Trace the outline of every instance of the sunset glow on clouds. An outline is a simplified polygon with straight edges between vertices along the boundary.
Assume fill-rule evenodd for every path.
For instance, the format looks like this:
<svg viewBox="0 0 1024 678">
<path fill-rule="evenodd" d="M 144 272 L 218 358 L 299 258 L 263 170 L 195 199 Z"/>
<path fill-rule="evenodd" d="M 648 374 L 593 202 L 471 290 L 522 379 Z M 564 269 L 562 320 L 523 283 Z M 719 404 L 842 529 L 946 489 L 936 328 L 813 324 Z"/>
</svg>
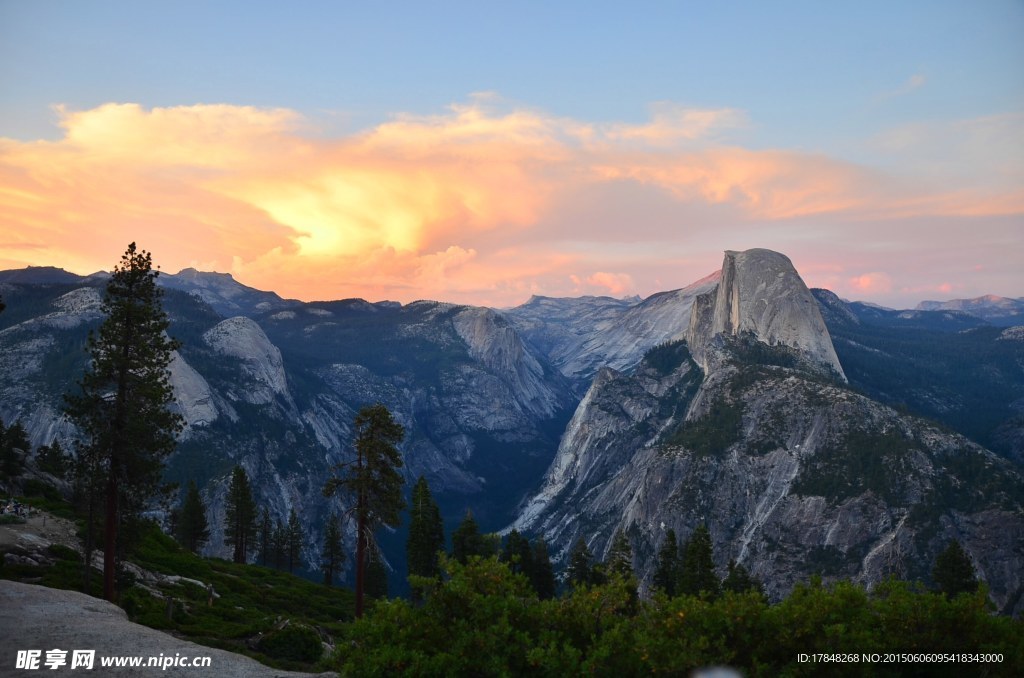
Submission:
<svg viewBox="0 0 1024 678">
<path fill-rule="evenodd" d="M 819 153 L 742 145 L 730 137 L 757 126 L 744 111 L 655 104 L 648 123 L 599 122 L 558 117 L 484 93 L 433 115 L 394 114 L 389 120 L 355 133 L 328 135 L 296 110 L 226 105 L 154 107 L 112 102 L 85 111 L 56 107 L 63 136 L 53 141 L 0 139 L 0 268 L 54 264 L 82 274 L 110 268 L 130 240 L 151 251 L 165 272 L 187 267 L 231 272 L 243 283 L 305 300 L 352 297 L 409 301 L 421 298 L 502 306 L 524 302 L 529 295 L 640 294 L 681 287 L 718 267 L 722 250 L 766 246 L 789 254 L 810 284 L 829 287 L 842 295 L 888 303 L 955 291 L 948 280 L 978 266 L 990 266 L 997 278 L 1021 263 L 1021 220 L 1024 203 L 1020 116 L 960 122 L 968 132 L 924 171 L 884 170 Z M 937 129 L 897 129 L 875 143 L 893 158 L 913 147 L 915 158 L 928 157 Z M 960 162 L 968 163 L 977 180 L 963 181 Z"/>
</svg>

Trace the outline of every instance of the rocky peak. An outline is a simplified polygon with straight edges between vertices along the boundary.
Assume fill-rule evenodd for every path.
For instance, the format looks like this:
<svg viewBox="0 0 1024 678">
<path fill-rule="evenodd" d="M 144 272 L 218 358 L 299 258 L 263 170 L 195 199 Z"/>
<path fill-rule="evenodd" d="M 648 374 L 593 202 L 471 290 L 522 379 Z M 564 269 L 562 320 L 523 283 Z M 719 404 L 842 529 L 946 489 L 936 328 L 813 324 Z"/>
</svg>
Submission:
<svg viewBox="0 0 1024 678">
<path fill-rule="evenodd" d="M 547 382 L 549 378 L 541 364 L 523 343 L 519 335 L 503 316 L 490 309 L 477 307 L 467 307 L 453 316 L 454 329 L 467 345 L 470 355 L 507 381 L 517 400 L 526 410 L 543 417 L 548 417 L 569 404 L 563 394 L 568 387 L 554 388 Z"/>
<path fill-rule="evenodd" d="M 260 326 L 254 321 L 246 317 L 239 316 L 222 321 L 202 335 L 206 343 L 217 352 L 238 359 L 241 363 L 243 370 L 253 381 L 247 388 L 240 389 L 239 398 L 255 404 L 270 403 L 276 395 L 288 396 L 287 383 L 281 352 L 269 339 Z"/>
<path fill-rule="evenodd" d="M 771 346 L 781 345 L 796 349 L 809 365 L 833 372 L 845 381 L 845 377 L 816 301 L 788 258 L 780 253 L 765 249 L 753 249 L 740 252 L 726 250 L 719 282 L 715 289 L 699 296 L 694 302 L 687 337 L 694 359 L 707 373 L 715 359 L 711 348 L 718 336 L 748 336 Z"/>
</svg>

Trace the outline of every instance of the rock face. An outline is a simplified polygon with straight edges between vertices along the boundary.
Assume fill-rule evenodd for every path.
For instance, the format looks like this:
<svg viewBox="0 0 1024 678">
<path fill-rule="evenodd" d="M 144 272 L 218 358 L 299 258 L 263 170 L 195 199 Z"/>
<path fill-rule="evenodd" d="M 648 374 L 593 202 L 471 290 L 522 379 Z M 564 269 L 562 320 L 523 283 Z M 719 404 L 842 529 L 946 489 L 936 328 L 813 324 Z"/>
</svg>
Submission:
<svg viewBox="0 0 1024 678">
<path fill-rule="evenodd" d="M 658 344 L 683 338 L 690 324 L 690 314 L 695 298 L 714 289 L 721 273 L 716 272 L 682 289 L 654 294 L 641 302 L 600 297 L 585 297 L 577 299 L 561 299 L 534 297 L 524 305 L 504 311 L 516 329 L 531 343 L 583 393 L 599 369 L 606 366 L 620 371 L 636 366 L 646 351 Z"/>
<path fill-rule="evenodd" d="M 489 309 L 423 302 L 402 306 L 389 301 L 373 304 L 360 300 L 282 306 L 273 304 L 263 312 L 250 303 L 243 314 L 223 319 L 195 289 L 167 287 L 163 303 L 171 318 L 170 334 L 182 342 L 169 367 L 175 406 L 186 422 L 176 453 L 168 460 L 167 478 L 184 486 L 195 479 L 207 505 L 212 531 L 206 554 L 226 556 L 222 527 L 228 479 L 236 463 L 247 471 L 258 503 L 283 521 L 293 509 L 302 517 L 305 530 L 304 559 L 311 572 L 318 567 L 321 533 L 328 512 L 344 513 L 344 499 L 325 500 L 320 491 L 333 466 L 346 461 L 351 453 L 351 423 L 360 406 L 382 401 L 406 429 L 403 472 L 411 482 L 425 474 L 448 517 L 455 521 L 469 505 L 492 528 L 510 519 L 515 504 L 540 477 L 557 444 L 557 438 L 576 401 L 567 380 L 524 340 L 503 316 Z M 3 283 L 7 310 L 0 317 L 0 414 L 6 424 L 21 419 L 35 447 L 58 439 L 66 450 L 74 449 L 75 430 L 61 415 L 62 398 L 86 367 L 85 337 L 101 320 L 102 280 L 39 284 Z M 241 302 L 250 294 L 227 276 L 191 275 L 198 287 Z M 396 541 L 388 553 L 401 580 L 403 547 Z"/>
<path fill-rule="evenodd" d="M 281 352 L 269 339 L 257 323 L 247 317 L 237 316 L 223 321 L 203 334 L 203 340 L 217 352 L 238 362 L 248 379 L 237 385 L 237 397 L 252 404 L 267 404 L 278 395 L 290 400 Z"/>
<path fill-rule="evenodd" d="M 95 650 L 92 672 L 97 675 L 136 676 L 168 675 L 173 676 L 218 676 L 228 678 L 269 678 L 278 677 L 337 676 L 333 673 L 314 674 L 284 671 L 267 667 L 246 656 L 200 645 L 130 622 L 122 609 L 108 602 L 78 592 L 61 590 L 4 580 L 0 580 L 0 635 L 0 654 L 6 670 L 14 670 L 18 650 L 41 649 L 39 669 L 45 671 L 46 650 L 66 650 L 64 670 L 69 670 L 73 649 Z M 144 661 L 161 655 L 172 658 L 178 655 L 189 658 L 210 657 L 209 668 L 201 667 L 102 667 L 101 657 L 142 656 Z"/>
<path fill-rule="evenodd" d="M 931 564 L 950 539 L 959 539 L 988 581 L 997 606 L 1010 613 L 1020 613 L 1024 566 L 1024 482 L 1017 467 L 966 439 L 905 415 L 848 389 L 817 306 L 786 258 L 763 250 L 727 254 L 719 286 L 694 302 L 690 326 L 691 355 L 685 341 L 657 348 L 631 372 L 600 371 L 574 415 L 539 491 L 525 502 L 511 527 L 543 535 L 562 560 L 577 538 L 585 540 L 596 557 L 603 558 L 617 529 L 629 536 L 643 587 L 650 585 L 657 550 L 669 527 L 684 539 L 702 522 L 710 528 L 720 570 L 732 558 L 766 582 L 769 593 L 776 598 L 815 573 L 830 579 L 846 577 L 870 584 L 890 574 L 929 580 Z M 985 489 L 964 479 L 986 477 Z"/>
<path fill-rule="evenodd" d="M 702 295 L 696 300 L 686 337 L 695 360 L 706 371 L 711 366 L 712 354 L 709 348 L 719 336 L 748 336 L 759 342 L 772 346 L 782 345 L 794 349 L 802 360 L 825 371 L 835 373 L 841 380 L 846 379 L 815 300 L 787 257 L 767 249 L 752 249 L 742 252 L 726 251 L 717 290 Z"/>
</svg>

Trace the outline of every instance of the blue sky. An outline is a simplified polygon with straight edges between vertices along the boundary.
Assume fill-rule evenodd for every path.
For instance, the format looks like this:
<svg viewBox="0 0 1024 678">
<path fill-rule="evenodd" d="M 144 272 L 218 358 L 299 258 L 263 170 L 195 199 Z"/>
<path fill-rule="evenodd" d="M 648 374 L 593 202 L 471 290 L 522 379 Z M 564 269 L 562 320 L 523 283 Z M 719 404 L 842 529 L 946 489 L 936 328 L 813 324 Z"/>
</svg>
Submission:
<svg viewBox="0 0 1024 678">
<path fill-rule="evenodd" d="M 459 249 L 479 263 L 500 251 L 533 247 L 533 237 L 484 246 L 503 219 L 515 221 L 518 232 L 574 230 L 556 217 L 586 211 L 569 196 L 599 193 L 612 213 L 632 209 L 664 224 L 708 223 L 693 232 L 702 257 L 672 256 L 695 272 L 754 229 L 759 237 L 748 245 L 788 247 L 793 257 L 826 267 L 823 241 L 855 228 L 907 232 L 886 248 L 890 259 L 871 260 L 869 247 L 861 247 L 859 265 L 820 280 L 848 293 L 863 291 L 882 301 L 907 303 L 930 287 L 965 294 L 985 291 L 1024 294 L 1006 242 L 1023 229 L 1019 207 L 1024 99 L 1024 2 L 470 3 L 53 2 L 0 0 L 0 132 L 11 171 L 4 179 L 31 193 L 24 155 L 32 142 L 44 140 L 56 148 L 72 137 L 70 114 L 97 111 L 110 104 L 137 104 L 143 118 L 157 109 L 183 110 L 200 104 L 292 112 L 301 122 L 286 125 L 290 134 L 336 159 L 336 145 L 377 133 L 394 120 L 417 119 L 422 133 L 457 117 L 452 108 L 485 105 L 482 115 L 493 121 L 526 114 L 543 121 L 554 145 L 579 124 L 618 130 L 655 123 L 661 110 L 678 125 L 693 124 L 681 111 L 705 111 L 715 122 L 672 137 L 675 147 L 644 148 L 643 171 L 635 169 L 636 147 L 621 147 L 598 160 L 576 140 L 559 151 L 584 155 L 588 173 L 600 168 L 603 183 L 558 187 L 557 198 L 527 215 L 498 214 L 492 227 L 467 225 L 464 234 L 447 226 L 444 239 L 376 240 L 374 252 L 410 254 L 402 284 L 413 288 L 427 279 L 407 277 L 427 265 L 420 259 Z M 778 186 L 758 169 L 756 188 L 747 169 L 730 189 L 702 186 L 699 199 L 679 186 L 678 174 L 660 170 L 669 155 L 699 164 L 708 150 L 743 149 L 746 166 L 763 165 L 771 151 L 800 155 L 801 168 L 826 159 L 838 176 L 866 172 L 838 201 L 820 196 L 821 186 L 800 192 L 827 209 L 762 211 L 764 185 Z M 466 285 L 426 285 L 426 291 L 477 301 L 507 300 L 528 290 L 568 294 L 597 289 L 571 283 L 603 273 L 633 282 L 610 291 L 652 293 L 655 286 L 689 282 L 646 276 L 642 255 L 617 256 L 592 242 L 582 244 L 577 234 L 561 239 L 578 267 L 529 272 L 517 287 L 468 275 Z M 986 259 L 979 235 L 1001 263 L 1000 274 L 970 282 L 965 267 L 957 279 L 915 272 L 900 283 L 895 251 L 921 246 L 921 225 L 908 219 L 957 222 L 942 228 L 941 244 L 954 254 L 960 238 L 975 238 L 972 267 Z M 254 251 L 232 251 L 229 244 L 207 262 L 270 282 L 270 267 L 289 268 Z M 58 249 L 36 247 L 49 236 L 13 237 L 28 226 L 8 221 L 10 252 L 2 264 L 35 263 Z M 330 224 L 288 221 L 261 202 L 254 208 L 282 228 L 283 250 L 302 251 L 301 238 Z M 619 252 L 657 251 L 671 232 L 618 245 Z M 860 275 L 882 273 L 890 282 L 876 289 L 849 287 Z M 510 160 L 516 172 L 535 172 L 540 158 Z M 396 280 L 371 283 L 367 295 L 401 289 Z M 655 138 L 607 132 L 606 142 Z M 729 212 L 731 197 L 743 194 L 747 211 Z M 167 249 L 173 263 L 189 264 L 195 256 Z M 820 226 L 810 227 L 797 212 L 818 214 Z M 68 264 L 85 266 L 89 258 L 62 253 Z M 920 204 L 932 199 L 929 209 L 892 209 L 892 205 Z M 718 153 L 711 163 L 718 168 L 737 154 Z M 850 248 L 837 236 L 837 263 Z M 982 192 L 951 200 L 966 185 Z M 424 216 L 421 232 L 434 234 L 436 225 Z M 875 200 L 888 204 L 876 214 L 866 207 Z M 122 156 L 117 172 L 139 162 Z M 598 223 L 594 233 L 612 231 L 616 224 Z M 51 231 L 63 229 L 57 207 Z M 217 169 L 227 176 L 243 171 L 234 166 Z M 149 227 L 159 231 L 166 222 L 156 218 Z M 787 169 L 785 185 L 800 181 Z M 322 183 L 322 176 L 289 181 Z M 344 208 L 327 219 L 347 219 Z"/>
</svg>

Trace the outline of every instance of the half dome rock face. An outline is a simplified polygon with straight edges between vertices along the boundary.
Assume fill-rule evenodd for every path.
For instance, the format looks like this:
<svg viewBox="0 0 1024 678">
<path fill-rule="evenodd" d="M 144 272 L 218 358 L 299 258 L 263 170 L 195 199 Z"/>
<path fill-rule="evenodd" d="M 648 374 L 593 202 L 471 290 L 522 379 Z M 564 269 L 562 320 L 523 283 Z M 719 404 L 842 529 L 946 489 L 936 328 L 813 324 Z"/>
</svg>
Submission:
<svg viewBox="0 0 1024 678">
<path fill-rule="evenodd" d="M 796 350 L 805 362 L 826 372 L 834 372 L 842 381 L 846 379 L 816 301 L 788 258 L 768 249 L 752 249 L 741 252 L 726 251 L 718 287 L 695 300 L 687 338 L 695 360 L 707 371 L 712 361 L 710 347 L 718 336 L 735 337 L 750 336 L 771 346 L 785 346 Z"/>
</svg>

